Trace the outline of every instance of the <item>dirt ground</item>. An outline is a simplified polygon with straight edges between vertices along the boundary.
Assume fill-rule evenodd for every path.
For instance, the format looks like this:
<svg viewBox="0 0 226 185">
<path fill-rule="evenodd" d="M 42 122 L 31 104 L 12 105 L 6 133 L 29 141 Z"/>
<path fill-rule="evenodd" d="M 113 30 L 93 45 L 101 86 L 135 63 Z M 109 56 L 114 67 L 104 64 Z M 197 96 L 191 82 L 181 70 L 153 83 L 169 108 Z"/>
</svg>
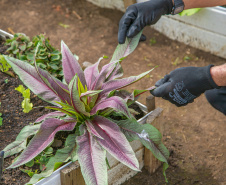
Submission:
<svg viewBox="0 0 226 185">
<path fill-rule="evenodd" d="M 68 0 L 62 1 L 58 0 L 38 1 L 13 0 L 9 1 L 5 0 L 0 0 L 0 29 L 7 31 L 21 32 L 31 37 L 37 34 L 44 33 L 49 37 L 54 46 L 60 49 L 60 41 L 64 40 L 71 50 L 80 57 L 80 63 L 85 61 L 96 62 L 98 58 L 104 55 L 111 56 L 117 44 L 117 37 L 118 23 L 123 13 L 115 10 L 103 9 L 95 6 L 83 0 Z M 170 151 L 171 155 L 169 161 L 170 167 L 167 171 L 169 184 L 186 185 L 196 184 L 211 185 L 226 184 L 226 146 L 225 139 L 226 137 L 225 116 L 210 106 L 203 95 L 190 104 L 186 107 L 178 108 L 159 98 L 156 98 L 157 107 L 162 107 L 164 110 L 165 125 L 164 142 Z M 148 27 L 143 31 L 148 38 L 146 42 L 140 43 L 136 51 L 127 58 L 123 63 L 125 76 L 136 75 L 148 70 L 157 65 L 159 66 L 147 77 L 141 81 L 133 85 L 129 90 L 147 88 L 155 84 L 155 82 L 171 71 L 178 67 L 191 66 L 205 66 L 211 64 L 219 65 L 225 63 L 226 60 L 201 51 L 175 41 L 170 40 L 163 35 Z M 16 135 L 24 124 L 27 124 L 35 118 L 25 114 L 19 109 L 20 105 L 18 100 L 18 109 L 14 109 L 10 108 L 13 103 L 13 96 L 19 97 L 19 94 L 13 92 L 6 95 L 3 86 L 5 78 L 8 78 L 10 84 L 10 78 L 0 73 L 1 86 L 0 99 L 3 106 L 8 108 L 2 110 L 3 117 L 7 117 L 7 112 L 12 111 L 11 118 L 12 122 L 5 119 L 3 123 L 4 127 L 0 127 L 0 151 L 7 144 L 14 140 Z M 143 169 L 143 171 L 127 182 L 123 185 L 161 185 L 165 184 L 161 168 L 154 175 L 149 175 L 147 171 Z M 22 173 L 17 171 L 10 170 L 7 181 L 4 177 L 0 184 L 24 184 L 28 178 L 20 179 Z M 12 129 L 13 135 L 8 135 L 4 134 L 4 128 Z M 145 97 L 148 93 L 140 97 L 140 102 L 145 103 Z M 16 175 L 16 178 L 10 180 L 10 174 Z M 66 29 L 58 24 L 70 25 Z M 150 40 L 156 40 L 156 44 L 151 44 Z M 9 85 L 13 91 L 13 87 L 19 83 Z M 73 11 L 81 17 L 80 21 Z M 34 97 L 33 102 L 38 102 Z M 38 116 L 38 111 L 34 116 Z M 8 159 L 8 164 L 11 159 Z M 23 117 L 23 124 L 21 121 Z"/>
</svg>

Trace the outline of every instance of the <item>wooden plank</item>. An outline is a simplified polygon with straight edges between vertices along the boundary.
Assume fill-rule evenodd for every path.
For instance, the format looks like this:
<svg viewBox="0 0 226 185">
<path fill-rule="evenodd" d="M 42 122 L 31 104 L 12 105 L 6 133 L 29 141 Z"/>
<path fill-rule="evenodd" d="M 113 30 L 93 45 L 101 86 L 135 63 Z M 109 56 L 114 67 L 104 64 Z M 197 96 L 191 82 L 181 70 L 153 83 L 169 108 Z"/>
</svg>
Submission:
<svg viewBox="0 0 226 185">
<path fill-rule="evenodd" d="M 112 168 L 108 170 L 108 184 L 111 185 L 121 184 L 138 173 L 138 172 L 133 170 L 129 168 L 123 164 L 122 163 L 118 163 L 117 165 Z M 62 170 L 61 171 L 61 185 L 85 185 L 85 184 L 78 162 L 77 162 L 70 164 L 70 165 Z M 136 151 L 135 154 L 138 160 L 139 164 L 139 168 L 142 169 L 144 165 L 144 147 L 142 147 L 142 148 Z"/>
<path fill-rule="evenodd" d="M 85 182 L 82 175 L 79 164 L 77 161 L 75 163 L 71 163 L 70 165 L 63 169 L 62 169 L 60 174 L 61 180 L 61 185 L 85 185 Z"/>
<path fill-rule="evenodd" d="M 152 174 L 153 173 L 161 166 L 161 162 L 156 158 L 154 156 L 151 151 L 145 148 L 144 161 L 144 165 L 147 170 Z M 147 119 L 147 123 L 149 123 L 151 124 L 160 131 L 161 134 L 163 134 L 163 118 L 162 114 L 164 109 L 158 108 L 153 111 L 153 112 Z"/>
<path fill-rule="evenodd" d="M 138 171 L 135 171 L 133 170 L 121 163 L 119 163 L 114 167 L 108 170 L 108 184 L 111 185 L 119 185 L 123 183 L 127 180 L 129 179 L 138 173 Z M 144 165 L 144 158 L 143 160 L 144 152 L 144 148 L 138 150 L 135 154 L 138 160 L 139 164 L 139 169 L 142 169 Z"/>
<path fill-rule="evenodd" d="M 146 99 L 146 105 L 148 112 L 150 112 L 154 110 L 155 108 L 155 97 L 153 95 L 149 95 Z"/>
</svg>

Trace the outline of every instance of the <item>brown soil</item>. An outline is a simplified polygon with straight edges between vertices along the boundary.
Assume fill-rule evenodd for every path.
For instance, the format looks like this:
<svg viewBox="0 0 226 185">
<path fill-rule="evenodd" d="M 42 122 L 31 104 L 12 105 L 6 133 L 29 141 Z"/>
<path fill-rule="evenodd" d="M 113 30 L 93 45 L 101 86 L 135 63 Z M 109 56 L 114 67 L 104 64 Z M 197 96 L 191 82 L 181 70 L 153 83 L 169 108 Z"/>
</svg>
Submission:
<svg viewBox="0 0 226 185">
<path fill-rule="evenodd" d="M 8 27 L 15 32 L 21 32 L 26 34 L 31 37 L 37 34 L 44 33 L 48 36 L 55 47 L 60 48 L 60 41 L 63 40 L 68 45 L 70 49 L 80 57 L 80 62 L 88 61 L 93 63 L 100 57 L 104 55 L 111 56 L 117 44 L 117 38 L 118 22 L 123 14 L 119 11 L 99 8 L 83 0 L 69 0 L 65 1 L 55 0 L 43 1 L 45 0 L 33 1 L 0 0 L 0 5 L 1 29 L 8 31 Z M 225 158 L 226 152 L 225 136 L 226 138 L 225 116 L 211 107 L 203 95 L 186 107 L 178 108 L 159 98 L 156 98 L 156 105 L 164 109 L 165 127 L 164 142 L 172 154 L 169 160 L 170 167 L 167 171 L 169 184 L 181 184 L 185 185 L 198 184 L 209 185 L 226 184 L 226 162 Z M 135 89 L 143 89 L 154 85 L 156 81 L 174 69 L 179 67 L 190 66 L 205 66 L 211 63 L 217 65 L 224 64 L 226 60 L 201 51 L 169 39 L 159 33 L 148 27 L 144 32 L 148 39 L 155 37 L 157 43 L 150 46 L 149 41 L 141 43 L 134 53 L 127 58 L 123 63 L 125 76 L 136 75 L 158 65 L 160 66 L 152 72 L 150 76 L 130 87 L 129 90 Z M 20 94 L 13 89 L 22 83 L 0 72 L 1 87 L 0 98 L 2 105 L 1 111 L 4 119 L 3 125 L 0 129 L 0 150 L 15 139 L 18 133 L 22 127 L 32 121 L 43 113 L 37 109 L 28 114 L 24 114 L 20 107 L 22 99 Z M 147 184 L 161 185 L 165 184 L 161 168 L 155 174 L 149 175 L 143 168 L 143 171 L 124 184 L 127 185 L 149 185 Z M 6 170 L 0 184 L 23 184 L 28 181 L 28 177 L 24 175 L 18 170 Z M 32 102 L 39 106 L 39 100 L 33 97 Z M 143 104 L 148 93 L 139 98 Z M 5 167 L 8 166 L 13 158 L 6 159 Z M 59 23 L 70 25 L 66 29 L 59 25 Z M 79 20 L 73 11 L 80 15 L 82 19 Z M 182 59 L 186 56 L 190 56 L 188 61 Z M 6 85 L 5 81 L 6 77 L 9 81 Z"/>
</svg>

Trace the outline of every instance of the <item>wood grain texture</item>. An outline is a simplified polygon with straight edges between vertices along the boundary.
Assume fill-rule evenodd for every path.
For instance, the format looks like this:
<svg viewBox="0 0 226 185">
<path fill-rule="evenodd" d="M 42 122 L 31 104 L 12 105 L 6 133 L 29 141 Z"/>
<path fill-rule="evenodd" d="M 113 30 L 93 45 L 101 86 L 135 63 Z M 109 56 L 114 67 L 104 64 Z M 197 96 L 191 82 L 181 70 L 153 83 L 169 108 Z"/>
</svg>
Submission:
<svg viewBox="0 0 226 185">
<path fill-rule="evenodd" d="M 149 171 L 150 174 L 154 173 L 161 165 L 162 163 L 156 158 L 154 156 L 151 151 L 145 148 L 144 160 L 144 164 L 145 168 Z M 156 108 L 153 112 L 147 119 L 147 123 L 151 124 L 160 131 L 160 132 L 163 136 L 164 128 L 163 119 L 162 112 L 163 114 L 163 109 L 159 108 Z"/>
<path fill-rule="evenodd" d="M 61 171 L 60 175 L 61 177 L 61 185 L 85 185 L 85 182 L 80 169 L 79 163 L 76 160 L 76 162 L 71 164 L 62 170 Z"/>
</svg>

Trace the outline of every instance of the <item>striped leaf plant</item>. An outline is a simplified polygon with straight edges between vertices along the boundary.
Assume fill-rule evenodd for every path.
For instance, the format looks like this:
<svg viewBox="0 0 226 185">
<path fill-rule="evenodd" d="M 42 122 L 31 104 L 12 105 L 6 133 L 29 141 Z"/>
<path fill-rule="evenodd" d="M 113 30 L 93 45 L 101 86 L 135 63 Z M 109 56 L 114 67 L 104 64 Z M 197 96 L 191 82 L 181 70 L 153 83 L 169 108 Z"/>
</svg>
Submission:
<svg viewBox="0 0 226 185">
<path fill-rule="evenodd" d="M 121 89 L 143 78 L 153 70 L 150 70 L 139 75 L 125 78 L 121 78 L 123 74 L 121 63 L 124 58 L 134 51 L 138 44 L 141 33 L 132 39 L 127 39 L 125 44 L 118 45 L 110 62 L 103 66 L 101 70 L 97 69 L 102 59 L 87 68 L 83 71 L 76 58 L 69 49 L 66 44 L 62 41 L 61 45 L 62 59 L 62 64 L 64 76 L 64 83 L 36 65 L 34 66 L 14 58 L 4 56 L 7 61 L 24 84 L 35 94 L 43 100 L 53 105 L 46 107 L 54 111 L 39 118 L 32 124 L 24 127 L 19 134 L 14 142 L 10 144 L 4 149 L 5 158 L 20 152 L 19 157 L 7 168 L 15 168 L 25 164 L 32 160 L 53 143 L 55 134 L 60 131 L 74 131 L 73 134 L 69 134 L 64 144 L 63 148 L 57 150 L 54 156 L 51 157 L 42 172 L 34 175 L 27 184 L 33 184 L 43 178 L 50 176 L 59 164 L 77 160 L 80 164 L 83 176 L 87 185 L 108 185 L 106 154 L 106 150 L 115 158 L 125 165 L 136 171 L 140 171 L 138 161 L 129 143 L 134 140 L 140 140 L 160 161 L 164 162 L 164 170 L 168 167 L 167 159 L 170 154 L 161 141 L 161 135 L 159 131 L 149 124 L 140 125 L 130 112 L 128 106 L 141 94 L 154 88 L 152 87 L 145 90 L 134 90 L 134 92 L 128 95 L 120 96 Z M 116 120 L 111 116 L 115 113 L 122 115 L 123 120 Z"/>
</svg>

